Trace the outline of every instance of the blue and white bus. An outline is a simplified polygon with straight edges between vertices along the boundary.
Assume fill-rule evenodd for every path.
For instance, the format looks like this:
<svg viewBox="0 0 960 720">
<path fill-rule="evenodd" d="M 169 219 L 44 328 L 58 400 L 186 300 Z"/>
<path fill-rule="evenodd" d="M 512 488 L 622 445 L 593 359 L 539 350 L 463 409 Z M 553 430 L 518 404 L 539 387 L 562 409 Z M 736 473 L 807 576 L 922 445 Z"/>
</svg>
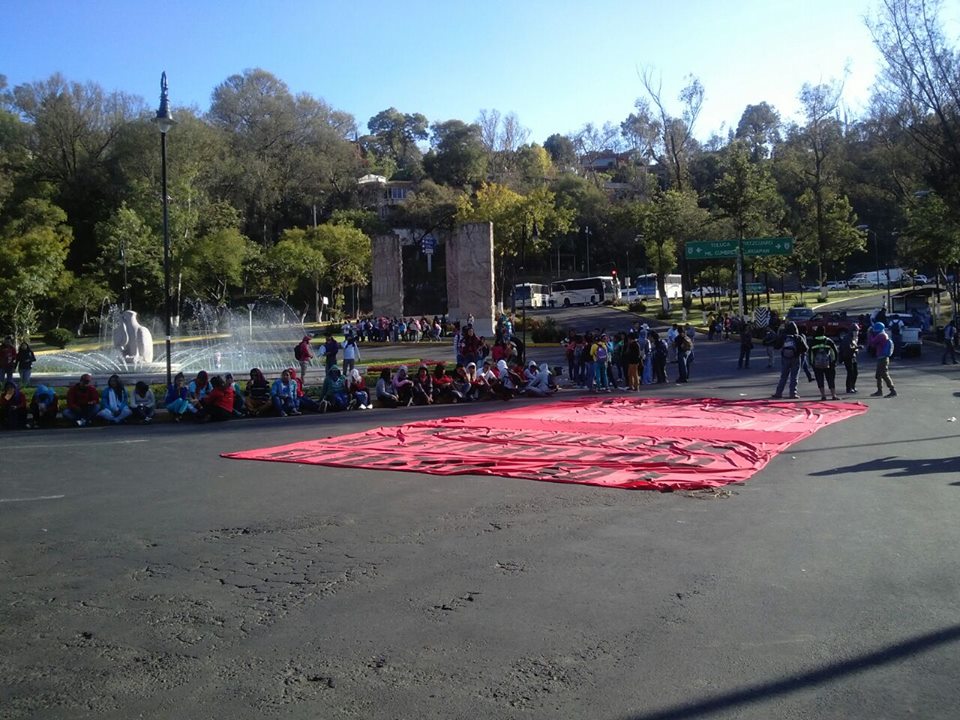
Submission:
<svg viewBox="0 0 960 720">
<path fill-rule="evenodd" d="M 639 276 L 636 282 L 637 293 L 640 299 L 659 299 L 656 275 L 651 273 Z M 682 295 L 682 282 L 680 274 L 667 274 L 664 279 L 665 291 L 667 298 L 672 299 L 679 299 Z"/>
<path fill-rule="evenodd" d="M 513 300 L 515 307 L 519 307 L 536 308 L 545 307 L 549 304 L 550 294 L 550 289 L 547 285 L 535 283 L 517 283 L 513 289 Z"/>
<path fill-rule="evenodd" d="M 615 276 L 596 276 L 586 278 L 568 279 L 552 283 L 550 287 L 550 304 L 555 307 L 568 307 L 572 305 L 587 305 L 619 302 L 621 296 L 619 281 Z"/>
</svg>

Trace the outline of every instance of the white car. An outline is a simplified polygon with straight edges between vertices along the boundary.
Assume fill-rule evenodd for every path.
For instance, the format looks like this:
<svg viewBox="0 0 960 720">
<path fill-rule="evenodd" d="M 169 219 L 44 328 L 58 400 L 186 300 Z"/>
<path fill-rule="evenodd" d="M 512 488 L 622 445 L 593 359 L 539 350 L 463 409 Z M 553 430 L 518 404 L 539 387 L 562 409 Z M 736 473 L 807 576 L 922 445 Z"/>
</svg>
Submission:
<svg viewBox="0 0 960 720">
<path fill-rule="evenodd" d="M 826 283 L 826 288 L 832 290 L 847 290 L 849 287 L 847 281 L 838 280 L 836 281 L 830 281 Z"/>
<path fill-rule="evenodd" d="M 926 275 L 917 273 L 913 276 L 912 281 L 917 285 L 926 285 L 930 283 L 929 279 Z"/>
</svg>

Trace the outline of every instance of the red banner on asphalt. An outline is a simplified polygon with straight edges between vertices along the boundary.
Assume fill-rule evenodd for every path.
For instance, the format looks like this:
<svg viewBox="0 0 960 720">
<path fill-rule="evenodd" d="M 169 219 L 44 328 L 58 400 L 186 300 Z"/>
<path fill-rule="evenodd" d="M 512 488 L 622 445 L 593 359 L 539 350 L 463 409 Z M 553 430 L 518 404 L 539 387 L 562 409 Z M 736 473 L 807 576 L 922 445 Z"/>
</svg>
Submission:
<svg viewBox="0 0 960 720">
<path fill-rule="evenodd" d="M 860 403 L 822 402 L 729 401 L 714 399 L 646 399 L 590 397 L 546 404 L 531 404 L 498 412 L 417 422 L 348 435 L 222 455 L 231 458 L 450 475 L 477 474 L 623 488 L 668 490 L 709 488 L 744 481 L 766 465 L 777 453 L 828 425 L 867 411 Z"/>
</svg>

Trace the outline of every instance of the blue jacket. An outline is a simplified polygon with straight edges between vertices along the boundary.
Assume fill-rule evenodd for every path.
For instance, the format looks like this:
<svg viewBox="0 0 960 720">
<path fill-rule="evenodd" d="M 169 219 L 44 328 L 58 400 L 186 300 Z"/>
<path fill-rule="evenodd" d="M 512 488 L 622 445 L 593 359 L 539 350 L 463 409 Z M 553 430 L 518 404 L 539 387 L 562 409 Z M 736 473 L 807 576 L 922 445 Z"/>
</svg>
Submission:
<svg viewBox="0 0 960 720">
<path fill-rule="evenodd" d="M 115 394 L 114 388 L 106 387 L 101 395 L 100 402 L 100 410 L 111 408 L 109 397 Z M 125 387 L 121 387 L 119 395 L 116 399 L 119 408 L 122 409 L 129 405 L 129 397 Z"/>
<path fill-rule="evenodd" d="M 271 389 L 271 394 L 273 397 L 286 398 L 290 398 L 296 402 L 297 398 L 297 382 L 292 379 L 285 386 L 281 378 L 277 378 L 272 384 Z"/>
</svg>

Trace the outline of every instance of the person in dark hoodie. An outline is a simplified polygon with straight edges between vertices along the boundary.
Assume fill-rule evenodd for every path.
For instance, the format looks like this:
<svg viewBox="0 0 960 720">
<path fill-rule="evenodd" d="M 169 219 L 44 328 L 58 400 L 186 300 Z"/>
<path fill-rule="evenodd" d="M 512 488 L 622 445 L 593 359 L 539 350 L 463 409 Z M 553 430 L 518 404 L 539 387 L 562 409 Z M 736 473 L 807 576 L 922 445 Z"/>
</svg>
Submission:
<svg viewBox="0 0 960 720">
<path fill-rule="evenodd" d="M 0 427 L 7 430 L 22 429 L 26 427 L 27 409 L 26 400 L 24 395 L 13 381 L 7 381 L 4 385 L 0 398 Z"/>
</svg>

